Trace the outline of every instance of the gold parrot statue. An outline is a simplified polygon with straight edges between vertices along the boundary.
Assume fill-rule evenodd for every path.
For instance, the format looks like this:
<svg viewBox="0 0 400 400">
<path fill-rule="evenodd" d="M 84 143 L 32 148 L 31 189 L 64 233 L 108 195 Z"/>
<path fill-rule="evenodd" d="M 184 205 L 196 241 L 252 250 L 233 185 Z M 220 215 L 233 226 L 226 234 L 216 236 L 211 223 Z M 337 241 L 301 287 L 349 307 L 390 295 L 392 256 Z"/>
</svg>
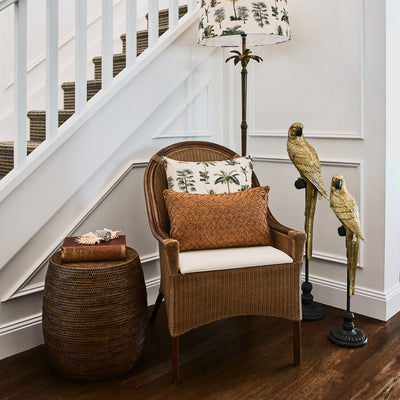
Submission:
<svg viewBox="0 0 400 400">
<path fill-rule="evenodd" d="M 317 195 L 322 196 L 329 200 L 329 195 L 321 176 L 321 168 L 319 159 L 315 150 L 305 139 L 303 135 L 303 125 L 297 122 L 290 126 L 288 132 L 287 149 L 289 157 L 299 172 L 301 177 L 306 183 L 305 227 L 307 238 L 307 259 L 310 260 L 312 256 L 313 225 L 317 199 Z"/>
<path fill-rule="evenodd" d="M 347 190 L 343 176 L 339 174 L 332 176 L 330 199 L 330 207 L 343 225 L 346 231 L 346 248 L 347 262 L 349 277 L 349 295 L 352 296 L 355 292 L 355 281 L 358 257 L 359 243 L 359 237 L 365 242 L 365 238 L 360 228 L 359 211 L 354 198 Z"/>
</svg>

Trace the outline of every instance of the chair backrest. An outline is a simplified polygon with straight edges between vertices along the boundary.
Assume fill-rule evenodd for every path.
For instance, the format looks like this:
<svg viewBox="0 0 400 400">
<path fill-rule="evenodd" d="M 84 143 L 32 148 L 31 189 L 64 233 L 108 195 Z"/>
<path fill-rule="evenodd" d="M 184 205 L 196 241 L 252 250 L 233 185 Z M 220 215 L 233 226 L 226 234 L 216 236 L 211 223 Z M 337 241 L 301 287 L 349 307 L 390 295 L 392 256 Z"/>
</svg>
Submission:
<svg viewBox="0 0 400 400">
<path fill-rule="evenodd" d="M 228 159 L 240 157 L 240 155 L 229 149 L 215 143 L 198 141 L 188 141 L 174 144 L 167 147 L 156 153 L 149 162 L 145 172 L 144 182 L 146 202 L 150 225 L 154 235 L 159 238 L 166 238 L 170 229 L 170 223 L 163 196 L 164 189 L 167 189 L 167 180 L 164 166 L 161 159 L 162 156 L 181 161 L 199 162 L 204 161 L 220 161 Z M 252 187 L 260 186 L 258 180 L 253 172 L 252 179 Z"/>
</svg>

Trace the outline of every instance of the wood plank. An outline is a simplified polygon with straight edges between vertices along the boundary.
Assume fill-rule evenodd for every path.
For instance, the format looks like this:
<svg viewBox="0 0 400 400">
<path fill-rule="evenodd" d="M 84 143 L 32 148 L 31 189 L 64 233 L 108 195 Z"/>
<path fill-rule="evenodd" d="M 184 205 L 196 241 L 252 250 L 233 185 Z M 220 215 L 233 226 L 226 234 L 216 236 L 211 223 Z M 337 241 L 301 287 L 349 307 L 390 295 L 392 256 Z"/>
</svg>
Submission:
<svg viewBox="0 0 400 400">
<path fill-rule="evenodd" d="M 194 400 L 198 399 L 239 400 L 283 400 L 320 400 L 342 399 L 351 400 L 400 399 L 400 313 L 386 323 L 362 316 L 356 315 L 354 322 L 356 327 L 364 331 L 368 337 L 367 345 L 357 349 L 342 348 L 330 342 L 328 335 L 330 330 L 342 324 L 342 310 L 324 306 L 327 311 L 326 319 L 302 322 L 302 363 L 298 366 L 293 366 L 293 323 L 282 319 L 251 316 L 231 319 L 217 322 L 180 336 L 180 361 L 181 383 L 171 384 L 171 340 L 169 336 L 164 303 L 153 326 L 148 328 L 143 355 L 140 361 L 131 371 L 117 378 L 94 383 L 72 382 L 56 375 L 49 364 L 43 346 L 0 361 L 0 398 L 5 400 L 24 399 L 109 399 Z"/>
</svg>

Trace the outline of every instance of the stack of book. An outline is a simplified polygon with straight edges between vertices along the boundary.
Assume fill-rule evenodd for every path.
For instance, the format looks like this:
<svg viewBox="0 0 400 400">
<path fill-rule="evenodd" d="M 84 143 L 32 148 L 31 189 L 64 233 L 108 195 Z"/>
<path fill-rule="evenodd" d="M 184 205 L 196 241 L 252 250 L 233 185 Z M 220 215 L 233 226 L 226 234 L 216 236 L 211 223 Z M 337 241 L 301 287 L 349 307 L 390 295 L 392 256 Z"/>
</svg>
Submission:
<svg viewBox="0 0 400 400">
<path fill-rule="evenodd" d="M 78 262 L 97 261 L 120 260 L 126 259 L 126 235 L 121 235 L 116 238 L 112 239 L 107 242 L 103 241 L 95 244 L 80 244 L 76 242 L 77 237 L 66 237 L 61 247 L 61 262 Z"/>
</svg>

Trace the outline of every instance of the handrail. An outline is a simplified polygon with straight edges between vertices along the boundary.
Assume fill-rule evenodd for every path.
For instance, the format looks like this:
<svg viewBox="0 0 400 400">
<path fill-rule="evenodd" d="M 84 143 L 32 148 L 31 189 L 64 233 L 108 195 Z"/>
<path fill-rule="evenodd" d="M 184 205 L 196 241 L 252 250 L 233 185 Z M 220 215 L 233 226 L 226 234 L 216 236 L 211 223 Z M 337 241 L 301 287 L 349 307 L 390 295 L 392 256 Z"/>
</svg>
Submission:
<svg viewBox="0 0 400 400">
<path fill-rule="evenodd" d="M 18 3 L 19 0 L 0 0 L 0 11 L 1 11 L 14 3 Z"/>
</svg>

